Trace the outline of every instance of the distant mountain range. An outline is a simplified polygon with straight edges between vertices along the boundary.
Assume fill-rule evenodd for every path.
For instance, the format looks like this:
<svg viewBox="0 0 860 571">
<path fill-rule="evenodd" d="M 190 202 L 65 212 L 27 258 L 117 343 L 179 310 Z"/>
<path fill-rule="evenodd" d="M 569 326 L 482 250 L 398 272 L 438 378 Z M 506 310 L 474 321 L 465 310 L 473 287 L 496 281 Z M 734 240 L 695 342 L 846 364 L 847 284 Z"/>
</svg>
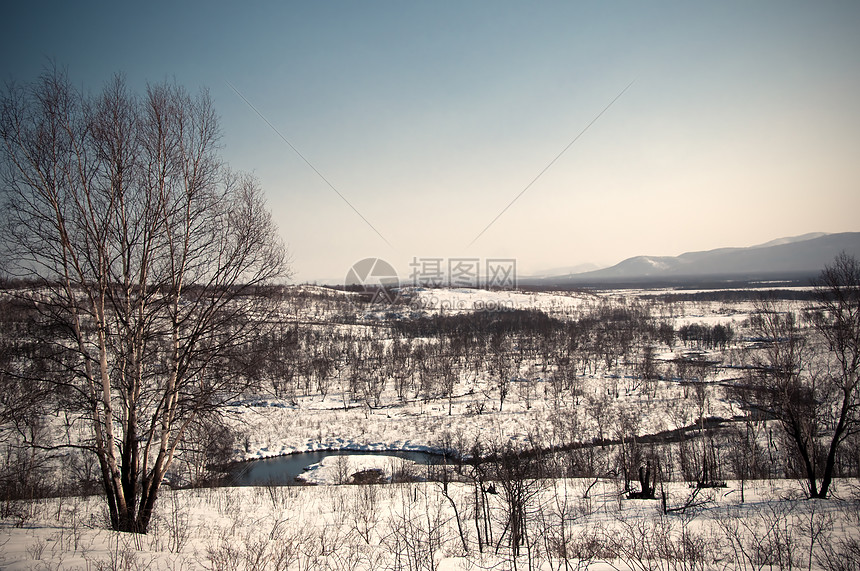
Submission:
<svg viewBox="0 0 860 571">
<path fill-rule="evenodd" d="M 786 281 L 803 282 L 815 277 L 842 251 L 860 258 L 860 232 L 848 232 L 831 234 L 815 233 L 794 237 L 782 238 L 752 247 L 728 248 L 685 253 L 675 257 L 661 256 L 636 256 L 604 269 L 519 280 L 523 285 L 570 286 L 654 283 L 683 283 L 709 281 Z"/>
<path fill-rule="evenodd" d="M 542 270 L 538 273 L 529 277 L 535 278 L 550 277 L 569 276 L 582 273 L 589 272 L 601 269 L 601 266 L 593 263 L 585 263 L 571 266 L 561 266 Z"/>
</svg>

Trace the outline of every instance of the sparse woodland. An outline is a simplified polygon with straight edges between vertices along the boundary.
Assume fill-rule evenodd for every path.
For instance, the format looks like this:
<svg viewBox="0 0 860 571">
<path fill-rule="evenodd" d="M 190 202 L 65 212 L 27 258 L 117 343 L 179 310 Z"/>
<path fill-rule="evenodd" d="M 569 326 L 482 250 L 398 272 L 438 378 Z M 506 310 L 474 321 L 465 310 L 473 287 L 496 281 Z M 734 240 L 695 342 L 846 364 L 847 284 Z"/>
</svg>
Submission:
<svg viewBox="0 0 860 571">
<path fill-rule="evenodd" d="M 63 448 L 70 439 L 85 437 L 46 394 L 30 403 L 13 378 L 5 377 L 18 403 L 32 407 L 26 416 L 6 408 L 4 464 L 5 519 L 10 539 L 33 529 L 26 556 L 34 555 L 29 568 L 67 563 L 65 568 L 338 569 L 602 568 L 631 569 L 856 569 L 860 564 L 855 401 L 843 406 L 840 355 L 830 356 L 823 312 L 834 315 L 823 302 L 788 300 L 751 291 L 744 301 L 678 301 L 645 293 L 569 294 L 569 305 L 494 312 L 415 310 L 411 292 L 382 315 L 367 312 L 360 300 L 333 290 L 303 286 L 284 290 L 279 325 L 253 339 L 254 386 L 226 405 L 223 419 L 203 421 L 184 440 L 169 479 L 180 488 L 165 491 L 147 534 L 137 539 L 107 531 L 102 500 L 78 494 L 98 492 L 98 472 L 83 448 Z M 198 488 L 216 480 L 223 464 L 284 442 L 292 449 L 336 434 L 345 445 L 361 448 L 382 441 L 395 446 L 405 434 L 412 444 L 450 453 L 444 466 L 402 468 L 396 483 L 314 487 Z M 6 298 L 4 344 L 24 344 L 40 322 L 16 294 Z M 802 450 L 790 430 L 793 406 L 801 408 L 811 448 Z M 23 351 L 5 351 L 7 366 L 24 361 L 9 356 L 28 355 L 29 367 L 39 367 L 38 343 Z M 826 487 L 828 460 L 843 408 L 848 411 Z M 786 365 L 785 350 L 801 354 L 805 361 Z M 794 391 L 814 390 L 821 396 L 793 400 Z M 70 512 L 74 525 L 55 528 Z M 44 524 L 55 530 L 52 536 L 35 532 Z"/>
<path fill-rule="evenodd" d="M 10 90 L 3 109 L 6 280 L 0 302 L 0 566 L 15 569 L 751 569 L 860 569 L 860 378 L 860 266 L 845 254 L 827 264 L 817 285 L 804 291 L 660 292 L 504 292 L 403 288 L 391 306 L 367 305 L 370 294 L 277 283 L 287 272 L 286 257 L 253 178 L 229 172 L 212 151 L 217 132 L 206 95 L 194 99 L 173 85 L 152 86 L 143 99 L 128 94 L 118 79 L 97 99 L 79 95 L 56 73 L 31 92 Z M 222 487 L 232 462 L 319 448 L 434 450 L 445 456 L 439 466 L 400 466 L 389 484 L 373 472 L 340 475 L 361 485 Z"/>
</svg>

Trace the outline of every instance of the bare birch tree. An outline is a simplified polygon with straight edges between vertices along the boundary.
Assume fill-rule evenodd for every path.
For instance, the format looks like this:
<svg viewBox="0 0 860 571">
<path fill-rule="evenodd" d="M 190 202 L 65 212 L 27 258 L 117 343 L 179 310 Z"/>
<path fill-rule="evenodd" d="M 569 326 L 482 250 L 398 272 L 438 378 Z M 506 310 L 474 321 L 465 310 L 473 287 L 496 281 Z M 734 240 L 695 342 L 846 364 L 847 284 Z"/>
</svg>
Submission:
<svg viewBox="0 0 860 571">
<path fill-rule="evenodd" d="M 121 77 L 116 77 L 95 97 L 78 92 L 63 72 L 51 68 L 34 85 L 8 88 L 0 112 L 0 138 L 2 142 L 3 245 L 7 273 L 34 285 L 19 291 L 33 303 L 42 319 L 55 330 L 52 367 L 37 381 L 57 386 L 58 405 L 74 412 L 89 429 L 91 440 L 82 444 L 97 455 L 112 527 L 124 531 L 146 533 L 160 486 L 182 438 L 196 417 L 239 393 L 250 379 L 246 349 L 277 308 L 274 296 L 258 295 L 262 288 L 286 276 L 286 254 L 257 182 L 250 176 L 231 172 L 217 155 L 219 135 L 216 114 L 205 91 L 194 97 L 176 84 L 150 85 L 142 97 L 130 93 Z"/>
</svg>

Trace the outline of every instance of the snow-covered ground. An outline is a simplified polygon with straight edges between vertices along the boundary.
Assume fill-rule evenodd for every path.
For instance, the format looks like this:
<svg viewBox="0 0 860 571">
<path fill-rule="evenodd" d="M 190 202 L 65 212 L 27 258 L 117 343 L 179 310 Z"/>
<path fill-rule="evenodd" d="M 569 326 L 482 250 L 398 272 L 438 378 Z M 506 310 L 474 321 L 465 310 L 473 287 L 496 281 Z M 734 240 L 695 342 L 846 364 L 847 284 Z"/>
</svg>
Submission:
<svg viewBox="0 0 860 571">
<path fill-rule="evenodd" d="M 848 569 L 860 568 L 860 483 L 840 480 L 832 501 L 806 501 L 799 482 L 783 480 L 746 482 L 742 504 L 740 482 L 698 491 L 679 481 L 665 483 L 667 514 L 658 500 L 625 500 L 622 477 L 608 468 L 601 480 L 528 480 L 527 537 L 518 556 L 511 551 L 507 495 L 487 494 L 487 509 L 476 504 L 477 491 L 466 474 L 447 488 L 434 481 L 340 487 L 358 473 L 388 481 L 409 463 L 386 456 L 362 455 L 329 456 L 301 476 L 311 487 L 258 487 L 163 491 L 149 534 L 138 536 L 108 532 L 105 504 L 96 496 L 4 503 L 0 521 L 0 569 L 439 569 L 445 571 L 473 569 L 736 569 L 789 568 L 839 569 L 827 562 L 849 561 Z M 551 381 L 552 369 L 532 358 L 519 363 L 503 403 L 487 372 L 475 373 L 463 362 L 451 399 L 411 392 L 402 399 L 388 382 L 378 406 L 370 407 L 345 392 L 344 379 L 338 379 L 327 394 L 293 394 L 288 398 L 252 397 L 227 406 L 229 422 L 236 434 L 234 459 L 250 461 L 302 451 L 325 450 L 466 450 L 473 444 L 547 447 L 619 436 L 613 431 L 624 422 L 624 436 L 640 437 L 690 426 L 699 416 L 729 418 L 742 413 L 720 390 L 719 383 L 737 374 L 735 349 L 694 351 L 728 366 L 708 372 L 702 403 L 694 390 L 674 376 L 673 361 L 694 348 L 678 344 L 655 347 L 664 378 L 643 383 L 638 376 L 604 368 L 577 373 L 574 387 L 559 393 Z M 475 290 L 409 289 L 409 317 L 481 311 L 536 308 L 563 320 L 634 294 L 627 292 L 569 293 L 488 292 Z M 675 326 L 729 324 L 739 333 L 754 308 L 752 302 L 697 301 L 650 305 L 655 320 Z M 375 332 L 374 324 L 330 321 L 351 302 L 336 291 L 308 286 L 296 291 L 294 319 L 312 324 L 324 323 L 334 331 Z M 364 315 L 370 322 L 387 317 L 371 311 Z"/>
<path fill-rule="evenodd" d="M 678 420 L 665 414 L 666 403 L 681 405 L 688 394 L 674 382 L 658 382 L 657 398 L 646 397 L 632 380 L 599 372 L 580 375 L 577 384 L 578 395 L 553 395 L 548 378 L 552 371 L 530 370 L 525 362 L 502 405 L 487 376 L 463 372 L 455 388 L 450 412 L 447 398 L 428 399 L 414 394 L 404 400 L 398 398 L 390 383 L 382 393 L 382 406 L 371 408 L 344 396 L 342 378 L 327 395 L 295 395 L 290 402 L 268 399 L 243 402 L 230 407 L 233 425 L 240 435 L 235 459 L 248 460 L 315 450 L 399 450 L 438 451 L 454 438 L 467 443 L 480 436 L 498 441 L 533 442 L 549 446 L 558 444 L 552 425 L 561 416 L 576 419 L 583 434 L 597 434 L 596 420 L 584 412 L 587 399 L 608 401 L 603 413 L 615 418 L 629 410 L 637 412 L 640 435 L 681 428 Z M 410 302 L 395 313 L 401 320 L 429 315 L 512 309 L 538 309 L 562 319 L 575 318 L 611 300 L 627 300 L 648 291 L 562 292 L 531 292 L 454 289 L 404 288 L 401 295 Z M 677 327 L 694 323 L 712 326 L 723 323 L 739 329 L 753 309 L 753 303 L 704 302 L 681 302 L 668 308 L 658 303 L 651 309 L 656 318 Z M 688 348 L 679 343 L 673 348 L 664 347 L 656 356 L 665 363 L 681 356 Z M 710 414 L 730 418 L 735 412 L 728 403 L 714 398 Z M 388 309 L 381 308 L 364 313 L 365 319 L 384 319 Z M 337 325 L 340 330 L 365 328 L 360 320 L 358 325 Z M 315 295 L 331 295 L 331 289 L 311 288 Z M 718 370 L 712 382 L 732 374 Z M 726 364 L 734 364 L 728 351 Z"/>
<path fill-rule="evenodd" d="M 307 467 L 305 472 L 297 477 L 297 479 L 308 484 L 317 485 L 334 485 L 350 483 L 350 478 L 356 474 L 369 473 L 378 473 L 380 481 L 391 482 L 398 472 L 417 474 L 418 470 L 416 462 L 385 455 L 355 455 L 345 454 L 325 457 L 321 462 L 313 464 Z"/>
<path fill-rule="evenodd" d="M 581 378 L 583 396 L 576 400 L 564 396 L 558 403 L 547 398 L 548 382 L 538 382 L 533 390 L 537 394 L 528 405 L 525 398 L 517 394 L 519 388 L 515 382 L 510 396 L 499 412 L 497 400 L 486 398 L 481 392 L 470 387 L 456 397 L 449 416 L 447 398 L 426 402 L 422 398 L 373 410 L 357 405 L 345 410 L 338 397 L 322 401 L 317 397 L 301 398 L 297 406 L 271 406 L 272 402 L 247 403 L 232 407 L 235 429 L 242 435 L 237 458 L 247 460 L 315 450 L 395 450 L 440 451 L 453 439 L 471 444 L 477 436 L 501 444 L 507 441 L 526 443 L 530 441 L 548 446 L 559 444 L 552 424 L 561 416 L 577 421 L 583 435 L 597 435 L 596 419 L 586 413 L 585 402 L 588 397 L 607 401 L 603 413 L 608 420 L 628 411 L 635 411 L 639 421 L 639 434 L 643 435 L 679 428 L 685 423 L 664 414 L 668 401 L 684 404 L 684 388 L 670 382 L 659 382 L 662 387 L 660 400 L 644 398 L 638 393 L 626 395 L 625 390 L 631 379 Z M 734 414 L 728 403 L 714 401 L 712 415 L 730 417 Z M 619 397 L 603 397 L 607 384 L 619 386 Z"/>
<path fill-rule="evenodd" d="M 740 502 L 739 482 L 729 482 L 727 487 L 699 491 L 688 509 L 680 511 L 696 491 L 677 483 L 666 487 L 669 514 L 664 514 L 659 500 L 626 500 L 619 493 L 616 480 L 558 480 L 530 482 L 524 543 L 515 557 L 506 539 L 506 494 L 488 495 L 488 525 L 492 528 L 493 542 L 480 548 L 477 534 L 487 532 L 474 518 L 474 487 L 468 484 L 417 483 L 359 486 L 269 487 L 165 491 L 148 535 L 123 534 L 106 530 L 102 501 L 94 497 L 59 498 L 20 504 L 21 517 L 5 517 L 0 525 L 0 568 L 10 571 L 53 569 L 110 570 L 201 569 L 335 569 L 339 570 L 420 569 L 455 571 L 474 569 L 590 569 L 594 570 L 693 569 L 856 569 L 849 558 L 860 541 L 860 499 L 857 481 L 838 481 L 836 500 L 802 501 L 800 485 L 791 481 L 746 482 L 745 503 Z M 378 460 L 367 456 L 355 459 L 354 470 L 376 468 Z"/>
<path fill-rule="evenodd" d="M 592 293 L 574 292 L 526 292 L 506 290 L 488 290 L 464 288 L 403 288 L 401 295 L 411 309 L 425 313 L 437 313 L 441 311 L 451 313 L 477 311 L 495 311 L 537 309 L 550 315 L 567 314 L 599 299 L 598 295 Z"/>
</svg>

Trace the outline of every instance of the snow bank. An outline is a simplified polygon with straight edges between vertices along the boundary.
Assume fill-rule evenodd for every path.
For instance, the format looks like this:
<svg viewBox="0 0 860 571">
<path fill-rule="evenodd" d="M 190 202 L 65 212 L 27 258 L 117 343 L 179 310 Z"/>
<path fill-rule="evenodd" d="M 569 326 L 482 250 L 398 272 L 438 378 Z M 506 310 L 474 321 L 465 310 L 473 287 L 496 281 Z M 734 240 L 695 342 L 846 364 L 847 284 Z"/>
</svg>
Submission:
<svg viewBox="0 0 860 571">
<path fill-rule="evenodd" d="M 364 472 L 377 471 L 385 481 L 391 481 L 395 474 L 406 472 L 415 473 L 417 464 L 413 461 L 390 456 L 378 455 L 350 455 L 344 454 L 325 457 L 321 462 L 309 466 L 303 474 L 299 475 L 297 479 L 309 484 L 320 485 L 336 485 L 350 482 L 355 475 Z"/>
</svg>

